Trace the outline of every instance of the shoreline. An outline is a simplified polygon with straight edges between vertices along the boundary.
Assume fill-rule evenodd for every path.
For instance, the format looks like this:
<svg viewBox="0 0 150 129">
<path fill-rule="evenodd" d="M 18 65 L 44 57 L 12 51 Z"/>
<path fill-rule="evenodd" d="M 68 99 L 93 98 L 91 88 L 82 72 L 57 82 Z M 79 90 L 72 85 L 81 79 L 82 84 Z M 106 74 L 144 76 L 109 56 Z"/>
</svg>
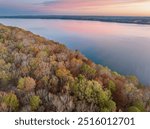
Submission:
<svg viewBox="0 0 150 129">
<path fill-rule="evenodd" d="M 52 19 L 56 20 L 54 19 L 59 20 L 71 20 L 86 21 L 98 21 L 103 22 L 118 23 L 133 24 L 148 25 L 150 25 L 150 17 L 135 17 L 119 16 L 114 17 L 112 16 L 54 16 L 56 15 L 52 16 L 47 15 L 43 16 L 40 16 L 41 15 L 37 16 L 0 16 L 0 19 L 45 19 L 54 20 Z"/>
</svg>

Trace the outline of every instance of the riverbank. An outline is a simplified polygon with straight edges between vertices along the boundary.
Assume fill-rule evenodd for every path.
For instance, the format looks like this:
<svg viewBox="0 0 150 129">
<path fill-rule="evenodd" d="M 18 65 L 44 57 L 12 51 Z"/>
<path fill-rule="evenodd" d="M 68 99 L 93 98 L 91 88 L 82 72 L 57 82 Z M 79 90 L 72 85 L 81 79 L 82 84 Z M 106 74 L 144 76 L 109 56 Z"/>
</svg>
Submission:
<svg viewBox="0 0 150 129">
<path fill-rule="evenodd" d="M 131 16 L 133 17 L 129 16 L 73 16 L 57 15 L 27 15 L 23 16 L 0 16 L 0 18 L 18 19 L 54 19 L 69 20 L 78 20 L 93 21 L 109 22 L 124 23 L 133 24 L 137 24 L 150 25 L 150 17 L 135 17 Z"/>
</svg>

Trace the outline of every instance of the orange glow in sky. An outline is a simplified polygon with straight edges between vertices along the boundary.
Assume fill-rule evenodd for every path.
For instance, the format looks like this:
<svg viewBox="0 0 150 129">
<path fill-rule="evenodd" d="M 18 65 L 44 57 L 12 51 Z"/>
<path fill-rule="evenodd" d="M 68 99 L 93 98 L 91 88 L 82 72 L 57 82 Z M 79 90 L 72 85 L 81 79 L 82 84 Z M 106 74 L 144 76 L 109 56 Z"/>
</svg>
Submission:
<svg viewBox="0 0 150 129">
<path fill-rule="evenodd" d="M 49 2 L 45 3 L 45 6 L 40 8 L 42 12 L 50 12 L 58 14 L 68 14 L 87 15 L 114 15 L 133 16 L 150 16 L 150 0 L 69 0 L 61 0 L 65 2 L 53 2 L 55 3 Z"/>
<path fill-rule="evenodd" d="M 133 3 L 121 4 L 111 5 L 100 7 L 96 6 L 98 7 L 94 9 L 94 8 L 92 9 L 91 7 L 91 13 L 93 10 L 93 15 L 94 13 L 98 15 L 100 15 L 98 14 L 107 15 L 124 15 L 131 16 L 129 15 L 133 16 L 131 15 L 136 16 L 150 16 L 150 0 L 149 2 Z"/>
</svg>

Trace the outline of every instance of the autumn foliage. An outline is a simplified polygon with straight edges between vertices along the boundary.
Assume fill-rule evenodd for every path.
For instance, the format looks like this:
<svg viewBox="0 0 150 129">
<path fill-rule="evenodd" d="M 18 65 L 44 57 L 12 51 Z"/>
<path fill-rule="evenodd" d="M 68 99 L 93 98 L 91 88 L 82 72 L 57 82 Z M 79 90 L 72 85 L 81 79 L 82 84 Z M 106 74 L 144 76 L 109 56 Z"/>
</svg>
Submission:
<svg viewBox="0 0 150 129">
<path fill-rule="evenodd" d="M 78 51 L 74 51 L 70 50 L 63 45 L 53 41 L 51 41 L 27 31 L 14 27 L 8 27 L 0 24 L 0 111 L 92 111 L 96 112 L 121 111 L 150 111 L 150 88 L 141 87 L 141 84 L 135 76 L 123 76 L 118 73 L 113 71 L 108 68 L 101 65 L 97 65 L 88 59 Z"/>
</svg>

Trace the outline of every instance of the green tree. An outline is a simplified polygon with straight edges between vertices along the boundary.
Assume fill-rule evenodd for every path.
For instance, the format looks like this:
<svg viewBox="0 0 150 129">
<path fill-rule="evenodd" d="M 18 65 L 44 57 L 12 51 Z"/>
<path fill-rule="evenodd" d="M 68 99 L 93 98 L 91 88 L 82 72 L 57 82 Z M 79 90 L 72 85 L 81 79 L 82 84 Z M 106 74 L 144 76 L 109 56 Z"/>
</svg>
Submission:
<svg viewBox="0 0 150 129">
<path fill-rule="evenodd" d="M 3 102 L 13 111 L 17 111 L 17 110 L 19 106 L 19 102 L 16 95 L 13 93 L 10 93 L 6 94 L 3 98 Z"/>
<path fill-rule="evenodd" d="M 108 84 L 108 88 L 111 92 L 115 92 L 116 90 L 116 84 L 111 80 L 109 80 Z"/>
<path fill-rule="evenodd" d="M 142 113 L 143 111 L 144 113 L 145 109 L 143 102 L 139 100 L 135 100 L 137 101 L 133 102 L 133 106 L 137 107 Z"/>
<path fill-rule="evenodd" d="M 11 73 L 9 72 L 11 65 L 10 63 L 6 63 L 4 59 L 0 59 L 0 81 L 2 86 L 7 86 L 8 83 L 11 78 Z"/>
<path fill-rule="evenodd" d="M 88 65 L 87 64 L 83 64 L 81 67 L 81 69 L 80 69 L 82 74 L 85 76 L 90 79 L 94 77 L 96 72 L 96 70 Z"/>
<path fill-rule="evenodd" d="M 71 88 L 73 93 L 80 99 L 83 100 L 85 99 L 86 101 L 92 103 L 96 103 L 99 107 L 101 112 L 102 111 L 104 110 L 102 109 L 107 109 L 107 111 L 114 111 L 116 110 L 116 106 L 115 102 L 111 100 L 111 92 L 108 90 L 103 91 L 105 90 L 103 90 L 101 85 L 96 81 L 91 81 L 87 80 L 84 76 L 80 75 L 79 76 L 76 80 L 74 84 L 73 84 Z"/>
<path fill-rule="evenodd" d="M 38 109 L 39 106 L 41 102 L 41 100 L 39 96 L 32 96 L 30 99 L 30 105 L 33 111 Z"/>
<path fill-rule="evenodd" d="M 70 71 L 65 68 L 60 68 L 62 69 L 57 69 L 56 72 L 56 76 L 60 78 L 65 78 L 70 75 Z"/>
<path fill-rule="evenodd" d="M 19 79 L 17 88 L 19 89 L 28 91 L 34 89 L 36 85 L 36 83 L 34 79 L 30 77 L 23 77 L 25 78 L 21 78 Z"/>
<path fill-rule="evenodd" d="M 116 110 L 116 103 L 114 101 L 110 100 L 109 100 L 105 102 L 105 106 L 102 110 L 102 111 L 107 112 L 117 111 Z"/>
</svg>

